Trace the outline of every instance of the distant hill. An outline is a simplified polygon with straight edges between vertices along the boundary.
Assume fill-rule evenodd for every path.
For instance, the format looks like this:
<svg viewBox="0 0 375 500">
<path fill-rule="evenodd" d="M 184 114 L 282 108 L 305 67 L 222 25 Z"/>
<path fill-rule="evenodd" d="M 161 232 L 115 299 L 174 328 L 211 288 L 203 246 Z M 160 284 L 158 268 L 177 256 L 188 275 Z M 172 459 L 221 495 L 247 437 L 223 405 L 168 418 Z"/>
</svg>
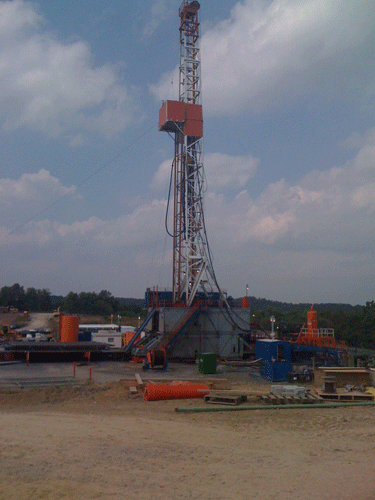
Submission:
<svg viewBox="0 0 375 500">
<path fill-rule="evenodd" d="M 354 306 L 350 304 L 340 303 L 292 303 L 288 303 L 250 296 L 248 298 L 250 305 L 250 309 L 254 310 L 263 311 L 269 309 L 274 309 L 282 312 L 286 312 L 297 309 L 305 310 L 309 310 L 312 304 L 317 311 L 327 311 L 334 312 L 340 310 L 347 313 L 352 311 L 357 308 L 361 308 L 364 306 L 358 305 Z M 144 308 L 144 299 L 116 297 L 119 302 L 127 307 L 137 307 Z M 63 296 L 52 296 L 51 297 L 54 307 L 60 305 L 64 298 Z M 234 300 L 239 307 L 241 307 L 242 297 L 234 299 Z"/>
<path fill-rule="evenodd" d="M 119 302 L 127 307 L 139 307 L 144 308 L 145 301 L 144 299 L 130 298 L 126 298 L 116 297 L 116 301 L 117 299 Z"/>
<path fill-rule="evenodd" d="M 132 298 L 127 298 L 115 297 L 115 299 L 119 301 L 122 304 L 128 307 L 139 307 L 143 308 L 144 306 L 144 299 Z M 65 297 L 64 296 L 60 296 L 52 295 L 51 298 L 52 303 L 54 307 L 56 307 L 60 305 L 63 301 Z"/>
<path fill-rule="evenodd" d="M 358 305 L 354 306 L 350 304 L 338 303 L 299 303 L 295 304 L 269 300 L 264 298 L 257 298 L 253 296 L 248 297 L 250 309 L 263 311 L 269 309 L 276 309 L 282 312 L 286 312 L 297 309 L 305 310 L 309 310 L 312 304 L 315 310 L 320 311 L 327 311 L 334 312 L 340 310 L 344 312 L 350 312 L 357 308 L 361 308 L 364 306 Z M 242 298 L 234 299 L 238 305 L 241 305 Z"/>
<path fill-rule="evenodd" d="M 261 311 L 269 309 L 276 309 L 282 312 L 286 312 L 297 309 L 305 310 L 309 310 L 312 304 L 317 311 L 327 311 L 334 312 L 340 310 L 344 312 L 350 312 L 357 308 L 361 308 L 364 306 L 358 305 L 354 306 L 350 304 L 340 303 L 296 303 L 298 304 L 288 303 L 250 296 L 248 297 L 251 309 Z M 129 307 L 135 306 L 144 308 L 144 299 L 130 298 L 121 298 L 117 297 L 116 299 L 121 303 Z M 235 301 L 240 307 L 242 302 L 242 298 L 235 299 Z"/>
</svg>

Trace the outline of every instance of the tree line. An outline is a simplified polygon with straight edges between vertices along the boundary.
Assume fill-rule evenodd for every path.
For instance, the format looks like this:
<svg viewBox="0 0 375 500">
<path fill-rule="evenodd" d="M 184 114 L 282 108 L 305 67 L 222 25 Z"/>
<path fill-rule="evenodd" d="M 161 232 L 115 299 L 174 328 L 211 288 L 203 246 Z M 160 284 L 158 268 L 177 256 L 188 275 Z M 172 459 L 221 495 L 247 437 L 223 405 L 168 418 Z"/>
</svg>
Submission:
<svg viewBox="0 0 375 500">
<path fill-rule="evenodd" d="M 82 292 L 78 294 L 74 292 L 69 292 L 67 296 L 62 299 L 59 305 L 60 311 L 70 314 L 75 314 L 96 315 L 109 317 L 111 315 L 117 315 L 131 317 L 137 317 L 143 314 L 143 301 L 141 300 L 115 298 L 109 291 L 103 290 L 99 293 L 91 292 Z"/>
<path fill-rule="evenodd" d="M 48 289 L 24 288 L 17 283 L 12 286 L 5 286 L 0 289 L 0 307 L 16 307 L 19 311 L 42 312 L 51 312 L 59 306 L 61 313 L 84 315 L 95 315 L 107 317 L 120 315 L 124 317 L 133 317 L 144 316 L 142 299 L 134 299 L 116 298 L 109 291 L 103 290 L 98 293 L 93 292 L 69 293 L 64 297 L 53 296 Z M 318 328 L 334 328 L 336 339 L 345 341 L 352 347 L 375 349 L 375 301 L 370 301 L 364 306 L 351 306 L 347 304 L 315 304 L 314 308 L 318 311 Z M 275 319 L 274 326 L 280 337 L 287 338 L 292 333 L 297 333 L 306 321 L 307 317 L 307 312 L 310 308 L 310 304 L 287 304 L 250 297 L 250 322 L 268 331 L 271 329 L 270 319 L 273 315 Z"/>
<path fill-rule="evenodd" d="M 53 307 L 51 297 L 51 293 L 46 289 L 38 290 L 33 287 L 25 289 L 17 283 L 12 286 L 5 286 L 0 289 L 0 306 L 7 308 L 13 307 L 21 311 L 46 312 L 52 311 Z"/>
<path fill-rule="evenodd" d="M 68 314 L 94 315 L 103 316 L 118 315 L 130 317 L 136 317 L 142 314 L 142 300 L 114 298 L 109 291 L 103 290 L 99 293 L 91 292 L 80 292 L 82 293 L 69 292 L 65 297 L 61 296 L 53 296 L 48 289 L 43 289 L 25 288 L 17 283 L 12 286 L 5 286 L 0 289 L 0 306 L 7 308 L 12 307 L 16 308 L 20 311 L 39 312 L 51 312 L 60 307 L 60 312 Z"/>
</svg>

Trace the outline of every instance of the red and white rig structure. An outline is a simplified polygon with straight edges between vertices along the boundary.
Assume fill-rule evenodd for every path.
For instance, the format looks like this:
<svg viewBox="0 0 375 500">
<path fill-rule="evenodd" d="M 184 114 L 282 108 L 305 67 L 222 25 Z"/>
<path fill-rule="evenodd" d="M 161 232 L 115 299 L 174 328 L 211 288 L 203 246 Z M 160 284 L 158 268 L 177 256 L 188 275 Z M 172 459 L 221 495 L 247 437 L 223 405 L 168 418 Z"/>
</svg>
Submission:
<svg viewBox="0 0 375 500">
<path fill-rule="evenodd" d="M 166 100 L 159 111 L 159 130 L 174 134 L 174 157 L 172 166 L 173 202 L 173 231 L 171 235 L 173 239 L 173 280 L 172 295 L 174 304 L 192 306 L 197 293 L 202 297 L 210 297 L 213 293 L 222 297 L 214 272 L 206 233 L 203 204 L 204 182 L 203 151 L 202 152 L 203 122 L 201 84 L 201 66 L 199 40 L 200 36 L 200 25 L 198 15 L 200 5 L 198 1 L 189 2 L 184 0 L 179 10 L 180 26 L 179 101 Z"/>
<path fill-rule="evenodd" d="M 200 28 L 198 13 L 200 8 L 199 2 L 183 0 L 179 10 L 180 57 L 179 66 L 179 100 L 168 100 L 163 103 L 159 112 L 159 130 L 169 133 L 174 142 L 174 156 L 171 168 L 171 178 L 166 221 L 168 221 L 169 206 L 173 207 L 173 228 L 167 230 L 173 240 L 173 267 L 172 290 L 147 289 L 145 294 L 146 318 L 136 332 L 145 334 L 139 341 L 135 335 L 123 351 L 139 359 L 156 350 L 165 350 L 169 359 L 196 359 L 197 353 L 212 352 L 224 358 L 242 358 L 244 342 L 241 335 L 249 331 L 249 309 L 234 310 L 234 300 L 224 296 L 219 287 L 215 275 L 206 232 L 203 202 L 205 187 L 202 140 L 203 130 L 202 95 L 201 91 Z"/>
</svg>

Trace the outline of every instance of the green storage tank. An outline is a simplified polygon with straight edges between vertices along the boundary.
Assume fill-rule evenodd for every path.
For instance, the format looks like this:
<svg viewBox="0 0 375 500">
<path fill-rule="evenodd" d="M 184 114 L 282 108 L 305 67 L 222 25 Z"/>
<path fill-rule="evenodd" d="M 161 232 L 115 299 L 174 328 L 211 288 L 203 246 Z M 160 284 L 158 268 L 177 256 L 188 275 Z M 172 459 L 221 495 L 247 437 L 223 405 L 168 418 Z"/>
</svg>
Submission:
<svg viewBox="0 0 375 500">
<path fill-rule="evenodd" d="M 216 372 L 217 360 L 217 355 L 214 353 L 202 353 L 198 355 L 198 367 L 199 373 L 204 374 L 215 374 Z"/>
</svg>

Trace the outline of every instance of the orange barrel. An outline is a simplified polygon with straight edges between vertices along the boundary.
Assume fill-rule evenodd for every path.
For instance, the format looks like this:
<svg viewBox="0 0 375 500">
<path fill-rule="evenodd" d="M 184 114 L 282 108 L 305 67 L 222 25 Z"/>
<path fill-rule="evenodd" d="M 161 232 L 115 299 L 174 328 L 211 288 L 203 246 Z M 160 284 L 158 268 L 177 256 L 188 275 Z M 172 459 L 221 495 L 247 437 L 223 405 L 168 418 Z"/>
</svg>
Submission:
<svg viewBox="0 0 375 500">
<path fill-rule="evenodd" d="M 203 384 L 184 382 L 176 382 L 174 383 L 166 383 L 146 384 L 143 390 L 143 398 L 148 401 L 180 399 L 185 399 L 204 398 L 210 391 L 209 387 Z"/>
<path fill-rule="evenodd" d="M 250 306 L 248 297 L 242 297 L 242 308 L 248 309 Z"/>
<path fill-rule="evenodd" d="M 318 329 L 317 324 L 317 313 L 311 305 L 311 310 L 307 312 L 307 333 L 316 334 Z"/>
<path fill-rule="evenodd" d="M 62 315 L 60 318 L 60 342 L 78 342 L 79 320 L 79 316 L 71 316 Z"/>
</svg>

